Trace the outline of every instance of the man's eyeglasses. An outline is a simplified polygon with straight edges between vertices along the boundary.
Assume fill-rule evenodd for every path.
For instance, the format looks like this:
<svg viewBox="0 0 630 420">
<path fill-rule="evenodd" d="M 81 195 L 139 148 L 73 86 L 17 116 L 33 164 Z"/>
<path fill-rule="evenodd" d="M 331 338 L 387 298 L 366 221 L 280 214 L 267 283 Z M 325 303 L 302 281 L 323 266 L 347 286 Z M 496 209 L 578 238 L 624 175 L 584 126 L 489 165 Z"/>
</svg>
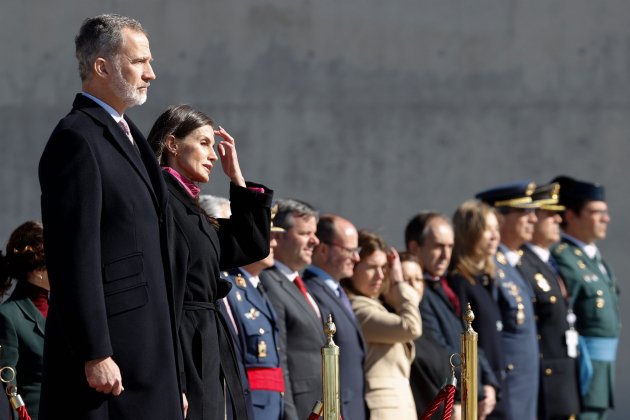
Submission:
<svg viewBox="0 0 630 420">
<path fill-rule="evenodd" d="M 354 248 L 348 247 L 345 246 L 331 241 L 332 242 L 322 242 L 330 246 L 335 246 L 345 251 L 347 255 L 352 256 L 356 253 L 358 255 L 361 251 L 361 247 Z"/>
</svg>

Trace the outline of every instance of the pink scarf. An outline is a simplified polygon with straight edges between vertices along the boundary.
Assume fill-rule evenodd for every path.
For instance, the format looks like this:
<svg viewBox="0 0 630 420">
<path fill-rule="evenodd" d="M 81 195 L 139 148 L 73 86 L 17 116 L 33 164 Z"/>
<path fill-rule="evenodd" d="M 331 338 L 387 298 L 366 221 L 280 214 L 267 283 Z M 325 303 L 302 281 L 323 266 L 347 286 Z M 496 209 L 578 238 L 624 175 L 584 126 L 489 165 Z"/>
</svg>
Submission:
<svg viewBox="0 0 630 420">
<path fill-rule="evenodd" d="M 191 181 L 170 167 L 165 166 L 161 168 L 176 178 L 190 195 L 192 198 L 196 198 L 199 194 L 201 190 Z"/>
</svg>

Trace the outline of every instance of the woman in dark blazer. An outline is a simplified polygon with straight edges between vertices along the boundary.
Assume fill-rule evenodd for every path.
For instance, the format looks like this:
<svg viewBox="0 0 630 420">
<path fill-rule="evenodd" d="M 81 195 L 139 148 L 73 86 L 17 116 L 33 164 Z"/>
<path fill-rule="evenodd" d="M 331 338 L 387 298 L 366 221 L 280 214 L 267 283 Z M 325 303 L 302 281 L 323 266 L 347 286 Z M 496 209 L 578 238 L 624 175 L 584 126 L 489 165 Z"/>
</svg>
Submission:
<svg viewBox="0 0 630 420">
<path fill-rule="evenodd" d="M 185 396 L 188 403 L 188 420 L 224 418 L 227 401 L 231 402 L 235 419 L 247 419 L 247 413 L 237 365 L 225 320 L 219 313 L 217 300 L 226 296 L 231 285 L 220 278 L 220 271 L 258 261 L 269 254 L 270 207 L 273 192 L 262 185 L 245 182 L 238 163 L 234 139 L 220 127 L 216 131 L 214 122 L 203 113 L 187 105 L 180 105 L 168 109 L 156 120 L 148 139 L 163 169 L 163 173 L 170 195 L 166 223 L 171 271 L 174 287 L 174 302 L 176 325 L 180 341 L 180 362 Z M 195 183 L 208 183 L 214 163 L 220 158 L 224 173 L 230 178 L 231 217 L 227 219 L 215 219 L 207 215 L 198 204 L 199 189 Z M 217 146 L 219 156 L 214 152 L 215 134 L 223 139 Z"/>
<path fill-rule="evenodd" d="M 15 288 L 9 299 L 0 306 L 0 367 L 10 366 L 16 370 L 16 377 L 13 383 L 24 400 L 26 408 L 33 420 L 37 420 L 42 379 L 44 336 L 44 330 L 48 307 L 49 283 L 44 258 L 43 229 L 41 223 L 30 221 L 21 225 L 12 233 L 8 242 L 5 256 L 0 251 L 0 296 L 15 282 Z"/>
<path fill-rule="evenodd" d="M 499 382 L 500 390 L 494 409 L 486 409 L 482 401 L 480 407 L 480 419 L 510 419 L 508 408 L 508 391 L 505 379 L 505 356 L 501 337 L 502 319 L 496 298 L 498 292 L 495 277 L 494 257 L 500 240 L 497 217 L 493 209 L 487 205 L 476 200 L 468 200 L 460 205 L 453 216 L 453 227 L 455 235 L 453 254 L 451 261 L 449 282 L 454 291 L 458 294 L 462 309 L 470 302 L 475 317 L 472 327 L 479 335 L 479 344 Z"/>
</svg>

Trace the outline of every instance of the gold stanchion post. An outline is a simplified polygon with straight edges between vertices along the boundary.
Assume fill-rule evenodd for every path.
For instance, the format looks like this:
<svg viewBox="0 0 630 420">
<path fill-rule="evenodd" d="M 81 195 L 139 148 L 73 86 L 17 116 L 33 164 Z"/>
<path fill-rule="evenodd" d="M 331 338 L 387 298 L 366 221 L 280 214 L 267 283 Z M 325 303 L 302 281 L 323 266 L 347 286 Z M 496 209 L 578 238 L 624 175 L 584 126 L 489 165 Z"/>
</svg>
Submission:
<svg viewBox="0 0 630 420">
<path fill-rule="evenodd" d="M 327 339 L 326 345 L 321 349 L 322 359 L 323 390 L 324 410 L 323 416 L 324 420 L 339 420 L 340 416 L 339 374 L 339 347 L 333 342 L 333 336 L 336 331 L 336 327 L 333 321 L 331 313 L 329 314 L 324 329 Z"/>
<path fill-rule="evenodd" d="M 468 302 L 464 316 L 464 320 L 466 324 L 466 330 L 461 333 L 462 377 L 462 420 L 476 420 L 478 416 L 478 407 L 477 403 L 478 393 L 477 371 L 478 367 L 478 355 L 477 351 L 478 335 L 472 328 L 472 323 L 475 317 L 470 305 Z"/>
</svg>

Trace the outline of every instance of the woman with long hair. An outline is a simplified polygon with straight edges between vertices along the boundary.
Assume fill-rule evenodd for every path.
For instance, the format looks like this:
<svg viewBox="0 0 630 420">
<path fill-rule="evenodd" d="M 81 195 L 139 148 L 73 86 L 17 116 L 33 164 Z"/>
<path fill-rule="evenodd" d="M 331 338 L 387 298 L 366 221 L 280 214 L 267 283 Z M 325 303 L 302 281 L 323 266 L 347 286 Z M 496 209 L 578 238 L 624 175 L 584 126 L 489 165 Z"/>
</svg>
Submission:
<svg viewBox="0 0 630 420">
<path fill-rule="evenodd" d="M 7 301 L 0 305 L 0 367 L 11 366 L 16 372 L 14 384 L 25 403 L 26 408 L 33 420 L 37 420 L 42 378 L 45 321 L 48 313 L 49 285 L 45 261 L 42 224 L 29 220 L 14 230 L 7 243 L 5 256 L 0 251 L 0 296 L 15 282 L 15 287 Z"/>
<path fill-rule="evenodd" d="M 410 367 L 415 355 L 414 340 L 422 334 L 422 327 L 419 310 L 420 294 L 404 280 L 402 268 L 398 254 L 393 248 L 389 248 L 381 237 L 366 231 L 359 231 L 360 260 L 355 266 L 353 276 L 344 281 L 351 297 L 352 306 L 363 332 L 367 345 L 367 353 L 365 361 L 366 377 L 366 401 L 372 420 L 390 419 L 405 420 L 417 419 L 413 395 L 409 383 Z"/>
<path fill-rule="evenodd" d="M 500 311 L 495 299 L 498 291 L 495 276 L 494 258 L 500 239 L 498 222 L 495 210 L 486 204 L 476 200 L 468 200 L 460 205 L 453 216 L 453 225 L 455 240 L 451 262 L 449 282 L 454 291 L 458 294 L 462 309 L 469 303 L 475 315 L 472 328 L 479 334 L 479 344 L 500 384 L 500 393 L 497 397 L 496 407 L 490 412 L 480 412 L 480 418 L 509 419 L 507 400 L 508 394 L 505 381 L 505 356 L 503 350 L 501 334 L 502 324 Z"/>
<path fill-rule="evenodd" d="M 261 184 L 246 183 L 240 169 L 234 139 L 205 114 L 187 105 L 172 106 L 159 116 L 150 132 L 148 139 L 161 166 L 169 192 L 169 210 L 165 218 L 171 276 L 174 292 L 174 309 L 180 348 L 184 392 L 188 405 L 188 419 L 207 420 L 224 418 L 229 410 L 236 419 L 247 419 L 247 413 L 236 359 L 225 320 L 220 314 L 217 300 L 226 296 L 232 284 L 220 278 L 220 270 L 246 265 L 264 258 L 269 254 L 270 234 L 270 209 L 273 193 Z M 208 183 L 216 160 L 221 160 L 223 171 L 230 180 L 231 215 L 229 219 L 217 219 L 209 216 L 199 207 L 198 198 L 200 190 L 197 183 Z M 215 153 L 215 136 L 222 138 Z"/>
</svg>

